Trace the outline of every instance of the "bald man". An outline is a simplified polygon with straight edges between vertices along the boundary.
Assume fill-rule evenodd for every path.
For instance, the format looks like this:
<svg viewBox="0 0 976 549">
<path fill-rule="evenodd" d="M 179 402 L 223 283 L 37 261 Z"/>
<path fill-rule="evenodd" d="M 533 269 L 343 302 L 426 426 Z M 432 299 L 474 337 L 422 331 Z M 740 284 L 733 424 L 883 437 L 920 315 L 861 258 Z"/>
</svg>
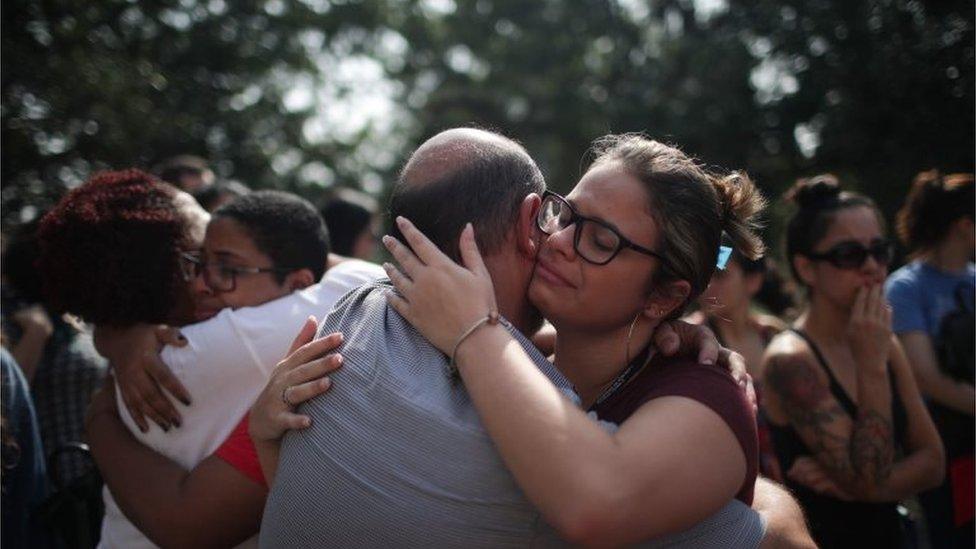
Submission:
<svg viewBox="0 0 976 549">
<path fill-rule="evenodd" d="M 261 547 L 365 546 L 370 547 L 441 547 L 562 546 L 567 544 L 527 501 L 490 441 L 462 384 L 448 375 L 447 359 L 387 305 L 386 294 L 393 290 L 386 281 L 366 285 L 346 296 L 327 319 L 319 334 L 341 331 L 345 336 L 342 351 L 344 361 L 329 395 L 311 400 L 297 410 L 312 418 L 311 428 L 287 434 L 282 444 L 275 478 L 265 511 L 260 537 Z M 578 401 L 568 382 L 524 336 L 537 330 L 541 318 L 525 297 L 538 248 L 534 219 L 545 184 L 538 168 L 522 146 L 500 135 L 473 129 L 454 129 L 439 134 L 419 147 L 402 171 L 391 201 L 391 215 L 408 217 L 445 252 L 457 260 L 457 239 L 466 222 L 472 222 L 495 288 L 499 313 L 508 320 L 507 327 L 540 369 L 569 398 Z M 765 528 L 759 514 L 735 500 L 692 530 L 652 541 L 647 545 L 730 547 L 758 547 Z"/>
</svg>

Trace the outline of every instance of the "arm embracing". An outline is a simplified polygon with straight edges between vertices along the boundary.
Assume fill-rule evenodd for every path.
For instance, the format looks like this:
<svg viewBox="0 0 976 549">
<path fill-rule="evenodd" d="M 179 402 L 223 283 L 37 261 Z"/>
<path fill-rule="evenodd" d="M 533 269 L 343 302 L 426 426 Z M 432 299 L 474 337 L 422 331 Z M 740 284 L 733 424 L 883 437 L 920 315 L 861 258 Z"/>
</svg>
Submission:
<svg viewBox="0 0 976 549">
<path fill-rule="evenodd" d="M 485 425 L 504 460 L 526 494 L 564 538 L 575 543 L 626 544 L 683 530 L 707 517 L 729 502 L 742 485 L 746 469 L 745 453 L 725 421 L 707 406 L 683 397 L 662 397 L 646 403 L 613 434 L 608 434 L 568 400 L 534 367 L 521 348 L 501 327 L 477 330 L 459 350 L 458 361 L 462 378 Z"/>
<path fill-rule="evenodd" d="M 86 422 L 86 429 L 94 458 L 106 483 L 123 512 L 146 536 L 162 547 L 203 547 L 236 545 L 257 532 L 265 498 L 265 490 L 219 458 L 209 457 L 191 471 L 187 471 L 174 462 L 148 448 L 135 439 L 118 417 L 114 407 L 114 392 L 103 390 L 93 400 Z"/>
<path fill-rule="evenodd" d="M 759 477 L 756 482 L 753 508 L 763 516 L 766 521 L 766 531 L 761 545 L 763 549 L 813 549 L 817 546 L 812 539 L 807 528 L 803 511 L 799 504 L 789 493 L 785 488 L 763 477 Z"/>
</svg>

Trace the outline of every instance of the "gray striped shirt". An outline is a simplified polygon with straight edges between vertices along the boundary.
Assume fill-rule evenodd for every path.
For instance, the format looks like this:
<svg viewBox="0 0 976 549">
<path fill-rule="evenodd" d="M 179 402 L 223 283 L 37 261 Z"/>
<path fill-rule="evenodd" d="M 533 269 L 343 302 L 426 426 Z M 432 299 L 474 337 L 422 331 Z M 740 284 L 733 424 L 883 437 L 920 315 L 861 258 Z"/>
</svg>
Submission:
<svg viewBox="0 0 976 549">
<path fill-rule="evenodd" d="M 261 547 L 515 547 L 564 545 L 524 496 L 494 448 L 461 382 L 446 375 L 447 359 L 385 303 L 389 285 L 380 282 L 360 287 L 341 300 L 322 327 L 321 333 L 344 332 L 343 367 L 334 376 L 335 383 L 329 394 L 311 401 L 298 410 L 312 418 L 311 428 L 289 433 L 283 441 L 277 475 L 266 505 L 260 536 Z M 654 542 L 655 546 L 679 546 L 756 547 L 764 529 L 757 513 L 735 500 L 716 515 L 684 533 Z M 556 385 L 571 394 L 568 382 L 518 331 L 509 328 L 535 363 Z"/>
</svg>

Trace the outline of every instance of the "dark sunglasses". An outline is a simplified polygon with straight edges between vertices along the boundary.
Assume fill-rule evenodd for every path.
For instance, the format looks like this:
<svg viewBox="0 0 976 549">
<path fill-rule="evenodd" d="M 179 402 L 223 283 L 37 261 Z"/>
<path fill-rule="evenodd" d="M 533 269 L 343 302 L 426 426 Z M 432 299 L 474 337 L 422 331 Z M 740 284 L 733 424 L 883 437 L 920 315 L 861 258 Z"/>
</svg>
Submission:
<svg viewBox="0 0 976 549">
<path fill-rule="evenodd" d="M 809 258 L 818 261 L 827 261 L 836 268 L 849 270 L 861 268 L 869 256 L 874 258 L 879 265 L 887 266 L 893 258 L 893 248 L 889 240 L 879 239 L 874 241 L 867 247 L 856 241 L 845 241 L 837 244 L 825 252 L 805 254 Z"/>
</svg>

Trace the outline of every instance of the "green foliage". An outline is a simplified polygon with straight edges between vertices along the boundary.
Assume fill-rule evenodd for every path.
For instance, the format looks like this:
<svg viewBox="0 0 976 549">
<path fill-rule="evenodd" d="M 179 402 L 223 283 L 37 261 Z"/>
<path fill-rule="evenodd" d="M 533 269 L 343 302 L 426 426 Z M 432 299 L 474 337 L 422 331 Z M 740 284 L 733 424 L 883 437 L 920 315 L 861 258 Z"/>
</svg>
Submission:
<svg viewBox="0 0 976 549">
<path fill-rule="evenodd" d="M 578 177 L 591 139 L 609 132 L 640 131 L 677 144 L 710 165 L 747 170 L 772 197 L 784 190 L 796 177 L 829 170 L 877 198 L 889 216 L 897 208 L 913 174 L 922 168 L 973 170 L 974 18 L 971 1 L 929 2 L 897 0 L 730 0 L 726 3 L 683 0 L 332 0 L 81 2 L 21 2 L 3 5 L 2 132 L 3 221 L 16 221 L 24 204 L 45 204 L 98 167 L 147 166 L 175 153 L 197 153 L 214 160 L 218 172 L 257 186 L 277 186 L 314 194 L 325 172 L 341 185 L 380 181 L 387 190 L 396 167 L 414 144 L 443 128 L 467 123 L 496 128 L 522 141 L 542 165 L 554 189 L 567 190 Z M 343 80 L 337 64 L 357 56 L 372 61 L 385 77 L 394 108 L 388 118 L 340 132 L 341 110 L 323 122 L 322 109 L 365 94 L 352 77 Z M 288 106 L 288 95 L 301 84 L 311 90 L 333 89 L 326 98 Z"/>
<path fill-rule="evenodd" d="M 93 170 L 137 166 L 146 168 L 177 153 L 193 153 L 210 158 L 220 173 L 231 174 L 253 186 L 295 186 L 295 170 L 272 170 L 272 159 L 303 154 L 310 146 L 302 136 L 302 126 L 310 112 L 285 110 L 282 100 L 297 73 L 315 71 L 317 48 L 308 46 L 310 33 L 340 38 L 348 27 L 374 27 L 378 16 L 375 4 L 336 5 L 321 13 L 302 3 L 243 1 L 109 1 L 90 2 L 65 0 L 49 2 L 4 2 L 2 29 L 2 136 L 3 220 L 10 223 L 24 205 L 46 206 L 68 186 L 77 184 Z M 316 151 L 324 157 L 344 154 L 350 145 L 336 143 L 328 150 Z"/>
</svg>

